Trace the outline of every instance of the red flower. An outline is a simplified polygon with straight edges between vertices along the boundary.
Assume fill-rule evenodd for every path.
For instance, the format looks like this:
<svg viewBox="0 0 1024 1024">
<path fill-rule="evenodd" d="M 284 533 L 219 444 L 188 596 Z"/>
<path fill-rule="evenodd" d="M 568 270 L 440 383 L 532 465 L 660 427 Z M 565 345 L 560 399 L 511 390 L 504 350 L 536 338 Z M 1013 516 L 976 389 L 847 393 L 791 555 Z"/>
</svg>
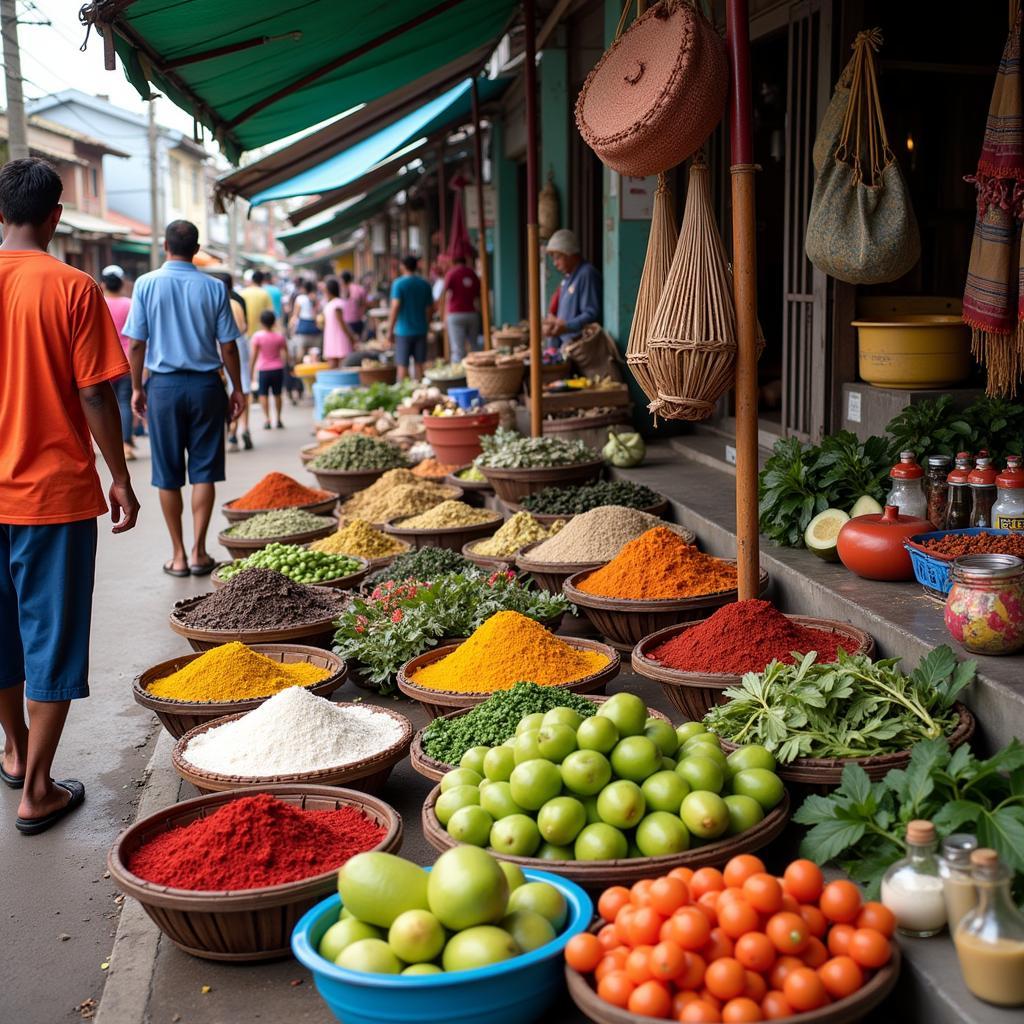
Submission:
<svg viewBox="0 0 1024 1024">
<path fill-rule="evenodd" d="M 400 623 L 403 618 L 403 613 L 401 609 L 396 609 L 391 616 L 391 621 L 394 623 Z"/>
</svg>

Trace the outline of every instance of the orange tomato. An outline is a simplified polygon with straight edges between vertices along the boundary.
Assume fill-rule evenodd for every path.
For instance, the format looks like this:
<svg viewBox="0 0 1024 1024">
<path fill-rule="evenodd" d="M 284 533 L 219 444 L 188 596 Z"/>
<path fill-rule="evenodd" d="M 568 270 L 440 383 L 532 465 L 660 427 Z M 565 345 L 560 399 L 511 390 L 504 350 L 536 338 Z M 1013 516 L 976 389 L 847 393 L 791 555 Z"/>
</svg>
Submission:
<svg viewBox="0 0 1024 1024">
<path fill-rule="evenodd" d="M 734 954 L 735 958 L 747 969 L 758 972 L 764 972 L 769 971 L 776 959 L 776 951 L 772 942 L 764 933 L 756 932 L 750 932 L 741 936 L 736 942 Z"/>
<path fill-rule="evenodd" d="M 890 938 L 894 933 L 896 925 L 895 916 L 891 910 L 875 900 L 864 903 L 855 923 L 858 928 L 871 928 Z"/>
<path fill-rule="evenodd" d="M 672 999 L 671 1015 L 678 1020 L 683 1009 L 687 1004 L 696 1000 L 699 998 L 695 991 L 685 990 L 675 992 Z"/>
<path fill-rule="evenodd" d="M 695 999 L 684 1006 L 678 1018 L 681 1024 L 719 1024 L 722 1019 L 719 1009 L 708 1000 L 700 999 Z"/>
<path fill-rule="evenodd" d="M 827 884 L 822 891 L 819 903 L 820 908 L 823 913 L 830 921 L 838 923 L 851 923 L 856 920 L 861 909 L 862 902 L 860 890 L 854 883 L 847 880 L 837 880 Z"/>
<path fill-rule="evenodd" d="M 822 941 L 816 937 L 812 936 L 808 939 L 808 944 L 800 955 L 800 958 L 807 966 L 815 969 L 821 966 L 829 957 L 829 953 L 826 947 Z"/>
<path fill-rule="evenodd" d="M 834 956 L 846 955 L 848 953 L 849 941 L 855 929 L 852 925 L 846 924 L 835 924 L 828 933 L 827 945 L 830 953 Z"/>
<path fill-rule="evenodd" d="M 626 958 L 626 954 L 615 952 L 604 956 L 595 969 L 594 974 L 595 981 L 599 983 L 606 975 L 614 971 L 620 970 L 624 970 Z"/>
<path fill-rule="evenodd" d="M 720 958 L 734 955 L 734 944 L 732 940 L 720 927 L 712 928 L 707 944 L 702 948 L 701 953 L 708 962 Z"/>
<path fill-rule="evenodd" d="M 801 903 L 816 903 L 824 887 L 824 877 L 820 868 L 813 862 L 807 859 L 798 859 L 788 865 L 783 875 L 783 889 Z"/>
<path fill-rule="evenodd" d="M 652 947 L 641 945 L 633 949 L 626 958 L 624 968 L 631 981 L 638 985 L 646 981 L 651 980 L 653 976 L 649 966 L 649 960 Z"/>
<path fill-rule="evenodd" d="M 744 967 L 739 961 L 731 957 L 723 957 L 709 964 L 705 972 L 704 983 L 709 992 L 716 997 L 723 1000 L 729 1000 L 742 995 L 746 986 L 746 976 Z"/>
<path fill-rule="evenodd" d="M 717 891 L 710 891 L 702 895 L 694 904 L 707 918 L 712 927 L 718 923 L 717 909 L 720 898 L 723 894 Z"/>
<path fill-rule="evenodd" d="M 598 901 L 597 908 L 599 915 L 607 922 L 613 922 L 621 908 L 631 902 L 631 895 L 630 890 L 623 886 L 612 886 L 605 890 L 601 895 Z"/>
<path fill-rule="evenodd" d="M 760 927 L 760 919 L 756 909 L 745 900 L 729 900 L 719 907 L 718 916 L 720 929 L 733 940 L 748 932 L 756 930 Z"/>
<path fill-rule="evenodd" d="M 762 860 L 752 854 L 741 854 L 732 858 L 726 865 L 722 874 L 725 885 L 730 886 L 742 887 L 745 880 L 751 875 L 765 872 L 766 868 Z"/>
<path fill-rule="evenodd" d="M 849 939 L 848 955 L 861 966 L 871 968 L 878 968 L 888 963 L 891 956 L 891 945 L 889 939 L 880 932 L 872 928 L 857 928 Z"/>
<path fill-rule="evenodd" d="M 678 879 L 666 876 L 656 880 L 649 888 L 649 904 L 660 914 L 668 916 L 681 907 L 689 903 L 690 897 L 689 888 L 686 883 Z"/>
<path fill-rule="evenodd" d="M 649 891 L 654 882 L 654 879 L 640 879 L 630 888 L 631 901 L 635 907 L 644 907 L 650 905 Z"/>
<path fill-rule="evenodd" d="M 724 889 L 726 884 L 722 874 L 717 868 L 705 867 L 697 870 L 689 882 L 689 886 L 692 898 L 697 901 L 704 893 L 711 891 L 720 891 Z"/>
<path fill-rule="evenodd" d="M 668 877 L 678 878 L 688 885 L 693 877 L 695 871 L 689 867 L 682 866 L 671 869 L 668 873 Z"/>
<path fill-rule="evenodd" d="M 705 987 L 698 994 L 700 999 L 706 1002 L 720 1011 L 722 1005 L 722 1001 L 716 997 Z"/>
<path fill-rule="evenodd" d="M 613 1005 L 622 1008 L 627 1008 L 629 999 L 636 986 L 623 969 L 607 974 L 598 984 L 597 993 L 600 998 Z"/>
<path fill-rule="evenodd" d="M 746 898 L 742 887 L 728 886 L 718 894 L 718 902 L 723 903 L 730 900 L 738 899 L 745 900 Z"/>
<path fill-rule="evenodd" d="M 605 950 L 610 950 L 621 944 L 621 940 L 617 930 L 614 924 L 606 924 L 597 933 L 597 938 L 599 942 Z"/>
<path fill-rule="evenodd" d="M 746 900 L 760 913 L 773 914 L 782 909 L 783 889 L 779 882 L 772 876 L 766 873 L 754 873 L 745 880 L 742 887 L 743 894 Z"/>
<path fill-rule="evenodd" d="M 767 992 L 767 984 L 764 978 L 759 974 L 749 969 L 745 971 L 746 983 L 744 991 L 744 995 L 758 1003 L 763 999 Z"/>
<path fill-rule="evenodd" d="M 750 1022 L 758 1022 L 762 1020 L 762 1014 L 761 1009 L 757 1002 L 745 996 L 741 996 L 730 1000 L 723 1006 L 721 1013 L 722 1024 L 750 1024 Z"/>
<path fill-rule="evenodd" d="M 786 999 L 795 1010 L 802 1012 L 816 1009 L 827 1004 L 830 1000 L 823 983 L 816 971 L 806 967 L 801 967 L 788 974 L 783 985 L 783 992 Z"/>
<path fill-rule="evenodd" d="M 828 926 L 827 920 L 818 907 L 809 904 L 807 905 L 800 905 L 797 911 L 806 923 L 810 934 L 815 937 L 821 939 L 825 936 Z"/>
<path fill-rule="evenodd" d="M 766 1020 L 782 1019 L 793 1015 L 794 1009 L 788 1002 L 782 992 L 777 990 L 770 990 L 761 1001 L 762 1012 Z"/>
<path fill-rule="evenodd" d="M 865 979 L 863 969 L 850 956 L 836 956 L 829 960 L 818 968 L 818 974 L 822 981 L 828 994 L 834 999 L 840 999 L 851 995 L 862 987 Z"/>
<path fill-rule="evenodd" d="M 660 931 L 664 918 L 650 906 L 636 908 L 629 919 L 627 928 L 628 942 L 635 947 L 642 945 L 652 945 L 659 940 Z"/>
<path fill-rule="evenodd" d="M 706 967 L 706 960 L 699 954 L 687 951 L 685 955 L 685 966 L 683 971 L 675 980 L 675 985 L 680 989 L 696 991 L 703 986 Z"/>
<path fill-rule="evenodd" d="M 784 911 L 774 915 L 769 919 L 764 931 L 780 953 L 795 955 L 800 954 L 807 945 L 810 936 L 807 926 L 802 917 L 797 914 Z"/>
<path fill-rule="evenodd" d="M 565 950 L 565 958 L 570 967 L 581 973 L 589 973 L 595 970 L 606 952 L 596 935 L 587 932 L 583 932 L 572 937 L 567 944 Z"/>
<path fill-rule="evenodd" d="M 620 908 L 615 918 L 614 925 L 617 937 L 620 944 L 631 944 L 629 936 L 629 928 L 633 917 L 638 910 L 630 903 Z"/>
<path fill-rule="evenodd" d="M 783 988 L 785 979 L 793 970 L 805 967 L 802 961 L 793 956 L 784 955 L 779 957 L 775 964 L 771 969 L 768 980 L 772 988 L 781 991 Z"/>
<path fill-rule="evenodd" d="M 635 1014 L 661 1018 L 667 1017 L 672 1005 L 671 995 L 665 986 L 657 981 L 652 980 L 640 984 L 631 994 L 627 1003 L 627 1009 Z"/>
<path fill-rule="evenodd" d="M 782 909 L 787 912 L 798 913 L 800 912 L 800 904 L 791 894 L 784 892 L 782 902 Z"/>
<path fill-rule="evenodd" d="M 664 941 L 659 943 L 651 949 L 649 959 L 649 970 L 652 978 L 659 981 L 665 981 L 672 980 L 682 975 L 686 967 L 686 953 L 679 944 L 671 941 Z"/>
<path fill-rule="evenodd" d="M 704 913 L 700 909 L 693 907 L 685 907 L 675 912 L 669 920 L 670 925 L 668 939 L 676 942 L 685 950 L 699 950 L 707 943 L 711 933 L 711 925 Z"/>
</svg>

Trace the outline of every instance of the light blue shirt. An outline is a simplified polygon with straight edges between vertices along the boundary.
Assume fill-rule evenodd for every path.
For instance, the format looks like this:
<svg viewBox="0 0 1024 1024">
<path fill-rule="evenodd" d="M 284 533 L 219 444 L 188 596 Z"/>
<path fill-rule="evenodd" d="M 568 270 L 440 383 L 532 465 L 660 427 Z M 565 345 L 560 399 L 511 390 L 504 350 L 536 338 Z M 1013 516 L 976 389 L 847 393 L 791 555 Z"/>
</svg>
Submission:
<svg viewBox="0 0 1024 1024">
<path fill-rule="evenodd" d="M 130 313 L 122 332 L 126 337 L 147 342 L 145 366 L 150 373 L 166 373 L 184 370 L 196 372 L 218 371 L 223 363 L 218 343 L 234 341 L 240 334 L 231 311 L 228 294 L 223 282 L 200 271 L 190 262 L 170 259 L 158 270 L 143 275 L 135 282 Z"/>
<path fill-rule="evenodd" d="M 400 303 L 394 329 L 395 334 L 401 336 L 424 336 L 428 333 L 427 310 L 434 302 L 432 288 L 426 280 L 417 274 L 404 274 L 393 282 L 390 295 L 392 300 L 397 299 Z"/>
<path fill-rule="evenodd" d="M 264 284 L 263 288 L 269 295 L 277 318 L 280 322 L 284 322 L 283 302 L 282 291 L 278 286 L 271 284 Z"/>
<path fill-rule="evenodd" d="M 600 322 L 602 301 L 602 284 L 600 272 L 589 262 L 583 260 L 560 284 L 558 292 L 557 316 L 566 323 L 567 333 L 560 337 L 560 342 L 564 343 L 579 335 L 584 327 L 591 323 Z"/>
</svg>

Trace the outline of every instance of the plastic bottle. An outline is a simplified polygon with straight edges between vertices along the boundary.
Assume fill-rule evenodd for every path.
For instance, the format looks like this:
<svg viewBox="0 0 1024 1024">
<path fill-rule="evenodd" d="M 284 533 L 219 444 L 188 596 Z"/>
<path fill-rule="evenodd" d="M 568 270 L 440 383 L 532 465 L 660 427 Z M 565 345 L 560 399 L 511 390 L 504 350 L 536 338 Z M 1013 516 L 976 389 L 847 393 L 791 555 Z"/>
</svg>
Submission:
<svg viewBox="0 0 1024 1024">
<path fill-rule="evenodd" d="M 997 497 L 992 509 L 992 526 L 998 529 L 1005 529 L 1020 532 L 1024 531 L 1024 471 L 1021 467 L 1021 456 L 1008 455 L 1006 467 L 996 478 Z"/>
<path fill-rule="evenodd" d="M 913 451 L 902 451 L 900 455 L 900 461 L 890 471 L 890 477 L 893 482 L 885 503 L 888 506 L 898 506 L 900 514 L 923 520 L 927 518 L 928 506 L 923 487 L 924 470 L 917 462 Z"/>
<path fill-rule="evenodd" d="M 996 498 L 996 472 L 987 453 L 979 453 L 975 466 L 969 475 L 968 479 L 972 500 L 970 527 L 992 527 L 992 508 Z"/>
<path fill-rule="evenodd" d="M 943 528 L 947 530 L 966 528 L 970 526 L 971 510 L 971 493 L 968 481 L 971 469 L 969 452 L 961 452 L 957 454 L 954 467 L 947 476 L 948 491 L 945 520 Z"/>
</svg>

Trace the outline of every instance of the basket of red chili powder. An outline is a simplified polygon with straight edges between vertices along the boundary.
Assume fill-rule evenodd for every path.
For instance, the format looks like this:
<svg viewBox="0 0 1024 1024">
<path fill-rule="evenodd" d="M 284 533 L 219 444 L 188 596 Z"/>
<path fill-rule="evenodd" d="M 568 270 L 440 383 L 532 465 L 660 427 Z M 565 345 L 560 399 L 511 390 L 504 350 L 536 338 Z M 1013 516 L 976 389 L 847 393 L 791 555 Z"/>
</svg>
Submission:
<svg viewBox="0 0 1024 1024">
<path fill-rule="evenodd" d="M 374 850 L 398 853 L 402 839 L 402 819 L 391 806 L 365 793 L 325 786 L 292 784 L 260 787 L 240 793 L 219 793 L 181 802 L 136 822 L 117 839 L 108 856 L 109 873 L 123 892 L 137 899 L 160 930 L 184 952 L 206 959 L 240 962 L 276 959 L 290 955 L 290 938 L 294 925 L 309 908 L 336 889 L 337 869 L 357 853 Z"/>
<path fill-rule="evenodd" d="M 335 508 L 339 497 L 334 492 L 306 487 L 286 474 L 278 472 L 270 472 L 244 494 L 223 504 L 222 512 L 229 521 L 238 522 L 264 512 L 285 508 L 301 509 L 316 515 L 326 515 Z"/>
<path fill-rule="evenodd" d="M 768 601 L 755 599 L 726 604 L 706 619 L 666 627 L 644 638 L 633 650 L 632 667 L 636 673 L 659 682 L 671 703 L 691 720 L 700 720 L 714 704 L 724 703 L 723 690 L 738 685 L 746 672 L 760 672 L 774 660 L 791 664 L 795 657 L 816 650 L 819 662 L 835 661 L 840 648 L 853 655 L 874 653 L 873 637 L 849 624 L 820 618 L 783 614 Z"/>
</svg>

